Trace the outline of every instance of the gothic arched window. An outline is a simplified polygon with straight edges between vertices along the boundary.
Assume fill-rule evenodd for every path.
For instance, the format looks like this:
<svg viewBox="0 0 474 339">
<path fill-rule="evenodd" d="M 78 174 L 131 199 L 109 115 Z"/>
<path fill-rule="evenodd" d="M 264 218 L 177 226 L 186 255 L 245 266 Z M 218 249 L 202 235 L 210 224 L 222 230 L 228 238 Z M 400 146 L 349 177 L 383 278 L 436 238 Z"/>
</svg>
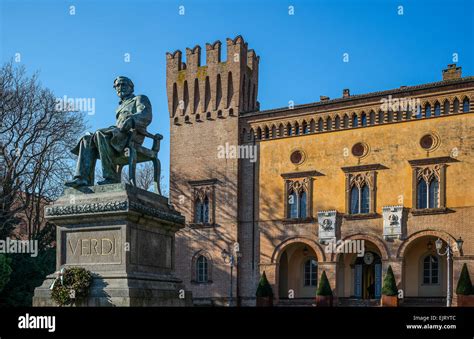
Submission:
<svg viewBox="0 0 474 339">
<path fill-rule="evenodd" d="M 358 127 L 358 116 L 354 113 L 352 117 L 352 127 Z"/>
<path fill-rule="evenodd" d="M 306 261 L 304 265 L 304 286 L 317 286 L 317 271 L 318 267 L 317 262 L 314 258 L 311 258 Z"/>
<path fill-rule="evenodd" d="M 417 185 L 417 209 L 434 208 L 439 208 L 439 180 L 433 176 L 428 181 L 424 178 L 420 178 Z"/>
<path fill-rule="evenodd" d="M 439 102 L 436 102 L 434 111 L 434 115 L 436 116 L 440 116 L 441 114 L 441 110 Z"/>
<path fill-rule="evenodd" d="M 425 109 L 425 117 L 431 117 L 431 106 L 430 104 L 426 104 Z"/>
<path fill-rule="evenodd" d="M 449 114 L 450 108 L 450 102 L 447 100 L 445 100 L 444 105 L 443 113 L 445 114 Z"/>
<path fill-rule="evenodd" d="M 367 126 L 367 117 L 365 113 L 364 112 L 361 116 L 361 125 L 363 126 Z"/>
<path fill-rule="evenodd" d="M 459 101 L 456 97 L 453 103 L 453 111 L 454 113 L 458 113 L 459 111 Z"/>
<path fill-rule="evenodd" d="M 297 208 L 298 201 L 296 192 L 292 191 L 291 191 L 288 196 L 288 215 L 287 217 L 292 219 L 294 218 L 298 218 L 298 206 Z"/>
<path fill-rule="evenodd" d="M 469 109 L 470 103 L 468 98 L 465 98 L 463 101 L 463 112 L 469 112 Z"/>
<path fill-rule="evenodd" d="M 365 183 L 362 187 L 358 187 L 354 185 L 351 190 L 350 197 L 350 214 L 362 214 L 369 213 L 370 208 L 369 203 L 370 195 L 369 188 Z"/>
</svg>

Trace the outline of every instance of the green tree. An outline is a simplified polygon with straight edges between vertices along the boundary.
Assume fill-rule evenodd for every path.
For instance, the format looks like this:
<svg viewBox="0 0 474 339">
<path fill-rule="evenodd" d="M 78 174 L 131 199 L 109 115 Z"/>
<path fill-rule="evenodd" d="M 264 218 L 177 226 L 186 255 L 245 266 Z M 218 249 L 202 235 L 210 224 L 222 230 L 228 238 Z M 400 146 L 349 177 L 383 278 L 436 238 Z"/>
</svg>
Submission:
<svg viewBox="0 0 474 339">
<path fill-rule="evenodd" d="M 2 291 L 7 284 L 10 279 L 10 277 L 12 270 L 10 265 L 10 261 L 11 261 L 6 255 L 2 254 L 0 254 L 0 292 Z"/>
<path fill-rule="evenodd" d="M 382 294 L 388 296 L 396 296 L 398 293 L 398 291 L 394 275 L 390 264 L 384 277 L 382 289 Z"/>
<path fill-rule="evenodd" d="M 459 280 L 457 285 L 456 292 L 459 295 L 469 295 L 474 294 L 472 283 L 470 277 L 466 263 L 464 263 L 462 269 Z"/>
<path fill-rule="evenodd" d="M 326 275 L 325 271 L 323 271 L 321 275 L 321 279 L 320 279 L 318 288 L 317 289 L 317 293 L 315 293 L 319 296 L 331 296 L 333 295 L 332 292 L 329 282 Z"/>
<path fill-rule="evenodd" d="M 261 277 L 257 288 L 256 295 L 258 297 L 273 297 L 273 293 L 272 288 L 267 279 L 265 272 L 264 271 Z"/>
</svg>

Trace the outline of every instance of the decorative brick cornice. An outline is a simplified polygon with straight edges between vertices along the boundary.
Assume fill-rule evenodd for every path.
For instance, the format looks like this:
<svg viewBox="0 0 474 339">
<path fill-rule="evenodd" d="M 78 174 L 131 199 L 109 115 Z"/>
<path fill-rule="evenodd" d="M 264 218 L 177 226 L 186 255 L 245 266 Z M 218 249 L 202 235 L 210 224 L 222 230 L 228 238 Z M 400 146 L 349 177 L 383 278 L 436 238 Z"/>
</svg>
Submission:
<svg viewBox="0 0 474 339">
<path fill-rule="evenodd" d="M 454 162 L 458 162 L 460 161 L 456 159 L 449 156 L 445 156 L 443 157 L 428 158 L 420 159 L 408 160 L 409 164 L 414 167 L 415 166 L 423 166 L 437 164 L 450 163 Z"/>
<path fill-rule="evenodd" d="M 166 220 L 179 223 L 184 223 L 184 217 L 176 213 L 172 213 L 159 209 L 151 207 L 132 201 L 123 200 L 121 201 L 115 201 L 91 203 L 62 205 L 56 206 L 50 206 L 45 208 L 45 216 L 48 217 L 71 216 L 78 215 L 114 212 L 124 212 L 133 211 L 145 214 L 149 216 L 155 217 Z"/>
<path fill-rule="evenodd" d="M 281 177 L 285 179 L 301 178 L 305 177 L 322 176 L 323 176 L 323 174 L 317 171 L 314 170 L 312 171 L 297 172 L 285 173 L 281 174 Z"/>
<path fill-rule="evenodd" d="M 98 203 L 75 204 L 67 205 L 53 206 L 45 208 L 45 216 L 55 216 L 72 215 L 81 214 L 100 213 L 107 212 L 124 211 L 128 210 L 128 201 L 108 201 L 110 202 Z"/>
<path fill-rule="evenodd" d="M 385 166 L 380 164 L 368 164 L 366 165 L 361 165 L 353 166 L 341 167 L 341 169 L 344 173 L 361 172 L 377 170 L 389 169 Z"/>
</svg>

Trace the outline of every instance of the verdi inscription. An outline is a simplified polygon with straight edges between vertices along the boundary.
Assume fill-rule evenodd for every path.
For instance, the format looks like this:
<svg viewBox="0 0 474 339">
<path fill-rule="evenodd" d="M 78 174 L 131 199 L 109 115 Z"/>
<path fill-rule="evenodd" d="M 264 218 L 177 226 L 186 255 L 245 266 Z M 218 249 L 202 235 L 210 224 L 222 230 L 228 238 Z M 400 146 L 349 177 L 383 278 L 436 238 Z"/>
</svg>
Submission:
<svg viewBox="0 0 474 339">
<path fill-rule="evenodd" d="M 120 264 L 121 262 L 123 246 L 122 247 L 121 233 L 119 229 L 115 230 L 101 230 L 74 232 L 65 231 L 64 236 L 65 254 L 66 258 L 62 258 L 62 261 L 71 264 Z"/>
</svg>

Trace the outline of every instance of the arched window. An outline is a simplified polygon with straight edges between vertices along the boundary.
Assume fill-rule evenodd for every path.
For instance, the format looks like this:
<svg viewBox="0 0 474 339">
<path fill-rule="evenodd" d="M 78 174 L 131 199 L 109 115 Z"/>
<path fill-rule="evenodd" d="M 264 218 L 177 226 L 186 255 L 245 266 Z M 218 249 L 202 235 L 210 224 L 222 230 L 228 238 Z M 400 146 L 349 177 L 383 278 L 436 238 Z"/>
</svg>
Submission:
<svg viewBox="0 0 474 339">
<path fill-rule="evenodd" d="M 400 107 L 397 113 L 397 121 L 402 121 L 403 119 L 403 112 L 401 107 Z"/>
<path fill-rule="evenodd" d="M 469 112 L 469 109 L 470 103 L 468 98 L 465 98 L 463 101 L 463 112 Z"/>
<path fill-rule="evenodd" d="M 392 122 L 393 120 L 393 111 L 390 109 L 387 114 L 388 118 L 387 117 L 388 121 L 388 122 Z"/>
<path fill-rule="evenodd" d="M 413 107 L 409 104 L 407 105 L 406 116 L 406 120 L 408 120 L 412 119 L 412 115 Z"/>
<path fill-rule="evenodd" d="M 257 132 L 257 140 L 261 140 L 262 138 L 262 131 L 260 127 L 258 127 Z"/>
<path fill-rule="evenodd" d="M 431 255 L 427 255 L 423 260 L 423 284 L 426 285 L 438 284 L 439 282 L 439 261 L 437 256 Z"/>
<path fill-rule="evenodd" d="M 288 123 L 287 126 L 287 136 L 291 136 L 292 134 L 292 127 L 290 123 Z"/>
<path fill-rule="evenodd" d="M 294 130 L 295 128 L 295 135 L 299 135 L 300 133 L 300 128 L 298 122 L 296 122 L 295 125 Z"/>
<path fill-rule="evenodd" d="M 208 282 L 208 261 L 206 257 L 202 255 L 200 255 L 196 261 L 196 278 L 197 282 L 202 283 Z"/>
<path fill-rule="evenodd" d="M 417 209 L 434 208 L 439 208 L 439 181 L 436 177 L 432 177 L 428 182 L 424 178 L 420 178 L 417 184 Z"/>
<path fill-rule="evenodd" d="M 194 208 L 195 208 L 194 221 L 196 223 L 209 223 L 209 199 L 206 195 L 203 201 L 199 198 L 196 198 Z"/>
<path fill-rule="evenodd" d="M 449 114 L 450 108 L 450 104 L 448 100 L 445 100 L 444 105 L 443 113 L 445 114 Z"/>
<path fill-rule="evenodd" d="M 346 115 L 345 114 L 343 121 L 343 126 L 344 128 L 348 128 L 349 126 L 349 117 Z"/>
<path fill-rule="evenodd" d="M 298 218 L 298 201 L 296 192 L 292 191 L 291 191 L 288 196 L 288 218 Z"/>
<path fill-rule="evenodd" d="M 332 130 L 332 118 L 330 117 L 328 117 L 326 121 L 326 128 L 328 131 Z"/>
<path fill-rule="evenodd" d="M 374 125 L 375 123 L 375 113 L 376 112 L 372 111 L 370 113 L 370 125 Z"/>
<path fill-rule="evenodd" d="M 431 106 L 430 104 L 426 104 L 425 107 L 425 116 L 426 118 L 431 117 Z"/>
<path fill-rule="evenodd" d="M 209 198 L 207 196 L 204 198 L 203 207 L 203 223 L 209 223 Z"/>
<path fill-rule="evenodd" d="M 317 265 L 317 261 L 313 258 L 307 260 L 304 265 L 304 286 L 317 286 L 317 270 L 318 266 Z"/>
<path fill-rule="evenodd" d="M 277 136 L 276 131 L 276 127 L 277 126 L 273 125 L 271 131 L 271 136 L 272 138 L 276 138 Z"/>
<path fill-rule="evenodd" d="M 303 133 L 304 134 L 308 134 L 309 130 L 308 131 L 308 126 L 306 121 L 303 121 L 302 127 Z"/>
<path fill-rule="evenodd" d="M 200 199 L 196 199 L 195 204 L 195 215 L 194 221 L 197 223 L 202 223 L 203 217 L 203 205 Z"/>
<path fill-rule="evenodd" d="M 305 191 L 303 190 L 300 192 L 299 199 L 298 218 L 306 218 L 307 216 L 306 209 L 307 211 L 307 196 Z"/>
<path fill-rule="evenodd" d="M 354 113 L 352 117 L 352 127 L 358 127 L 358 116 Z"/>
<path fill-rule="evenodd" d="M 416 118 L 419 119 L 422 117 L 422 110 L 421 105 L 417 105 L 416 112 Z"/>
<path fill-rule="evenodd" d="M 318 121 L 318 132 L 322 132 L 324 127 L 323 120 L 321 117 Z"/>
<path fill-rule="evenodd" d="M 383 124 L 384 122 L 384 113 L 383 111 L 379 111 L 378 114 L 378 122 L 379 124 Z"/>
<path fill-rule="evenodd" d="M 362 113 L 361 118 L 361 125 L 363 126 L 367 126 L 367 117 L 365 113 Z"/>
<path fill-rule="evenodd" d="M 360 188 L 354 185 L 351 190 L 350 197 L 350 214 L 362 214 L 369 213 L 369 187 L 366 185 L 364 185 Z"/>
<path fill-rule="evenodd" d="M 268 127 L 266 126 L 264 130 L 264 133 L 265 139 L 269 139 L 270 137 L 270 132 Z"/>
<path fill-rule="evenodd" d="M 279 137 L 283 137 L 284 135 L 284 128 L 283 124 L 280 124 L 279 127 L 278 135 Z"/>
<path fill-rule="evenodd" d="M 453 113 L 458 113 L 459 111 L 459 101 L 456 97 L 453 103 Z"/>
<path fill-rule="evenodd" d="M 420 179 L 417 185 L 417 207 L 418 209 L 422 209 L 427 208 L 428 204 L 428 200 L 427 185 L 426 181 L 422 179 Z"/>
<path fill-rule="evenodd" d="M 340 129 L 340 117 L 338 116 L 336 116 L 335 121 L 335 128 L 336 130 Z"/>
<path fill-rule="evenodd" d="M 314 133 L 316 128 L 315 125 L 315 120 L 313 119 L 311 119 L 310 124 L 310 133 Z"/>
<path fill-rule="evenodd" d="M 441 110 L 439 102 L 436 102 L 434 111 L 434 115 L 436 116 L 440 116 L 441 114 Z"/>
</svg>

